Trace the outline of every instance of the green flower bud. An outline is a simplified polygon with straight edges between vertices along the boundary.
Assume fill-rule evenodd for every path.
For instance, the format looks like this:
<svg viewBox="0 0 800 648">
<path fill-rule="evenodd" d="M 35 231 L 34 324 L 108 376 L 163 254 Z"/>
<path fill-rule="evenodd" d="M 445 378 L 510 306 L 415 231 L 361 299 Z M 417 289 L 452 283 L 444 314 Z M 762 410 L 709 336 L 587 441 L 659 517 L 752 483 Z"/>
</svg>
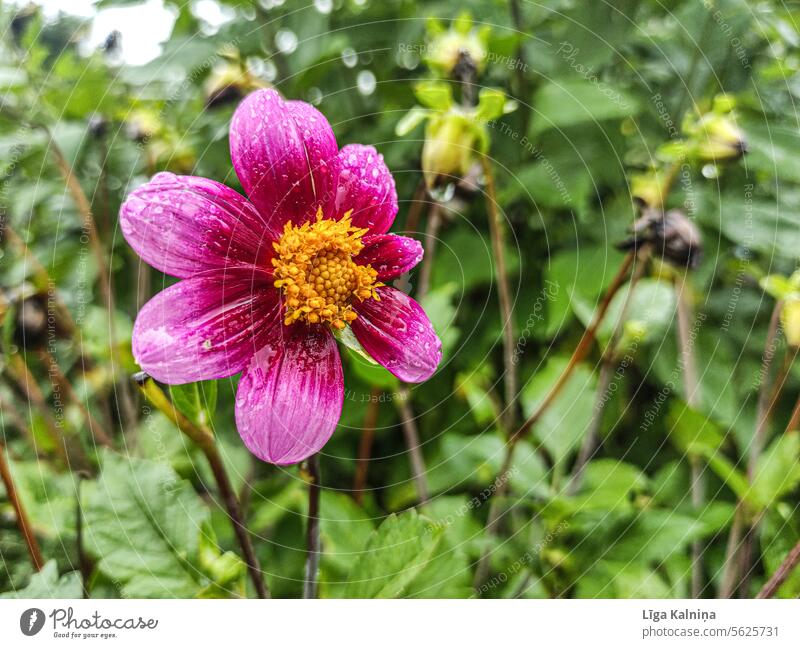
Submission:
<svg viewBox="0 0 800 648">
<path fill-rule="evenodd" d="M 431 36 L 425 61 L 430 66 L 449 76 L 463 57 L 467 57 L 475 67 L 477 72 L 481 72 L 484 67 L 487 55 L 488 28 L 474 29 L 472 20 L 468 13 L 463 13 L 458 19 L 454 21 L 450 29 L 445 30 L 437 23 L 429 25 L 428 31 Z"/>
<path fill-rule="evenodd" d="M 787 343 L 792 347 L 800 347 L 800 297 L 792 297 L 785 302 L 780 314 L 781 322 Z"/>
<path fill-rule="evenodd" d="M 686 130 L 692 141 L 690 148 L 692 154 L 701 161 L 715 162 L 719 161 L 737 159 L 747 152 L 747 147 L 743 131 L 739 128 L 731 114 L 721 114 L 713 112 L 703 116 L 696 122 L 688 126 Z"/>
<path fill-rule="evenodd" d="M 449 183 L 455 183 L 468 172 L 481 146 L 479 128 L 468 116 L 456 110 L 452 110 L 444 113 L 431 116 L 427 124 L 425 140 L 422 152 L 422 170 L 428 188 L 433 189 Z"/>
</svg>

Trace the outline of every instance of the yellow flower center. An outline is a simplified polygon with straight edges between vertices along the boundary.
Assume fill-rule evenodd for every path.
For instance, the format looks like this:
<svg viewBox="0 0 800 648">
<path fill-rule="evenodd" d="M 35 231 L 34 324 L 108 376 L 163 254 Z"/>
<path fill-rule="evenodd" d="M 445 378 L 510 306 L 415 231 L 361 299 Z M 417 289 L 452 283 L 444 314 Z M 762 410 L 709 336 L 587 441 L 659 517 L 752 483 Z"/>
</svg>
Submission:
<svg viewBox="0 0 800 648">
<path fill-rule="evenodd" d="M 320 208 L 314 223 L 307 222 L 299 227 L 287 221 L 282 236 L 273 245 L 277 255 L 272 260 L 275 278 L 274 286 L 282 290 L 285 297 L 286 310 L 284 322 L 287 326 L 301 319 L 311 324 L 327 323 L 339 330 L 358 317 L 351 303 L 354 297 L 361 301 L 371 298 L 379 299 L 375 289 L 384 284 L 376 281 L 377 273 L 371 266 L 356 264 L 353 259 L 364 247 L 362 238 L 368 229 L 352 227 L 351 209 L 339 221 L 324 219 Z"/>
</svg>

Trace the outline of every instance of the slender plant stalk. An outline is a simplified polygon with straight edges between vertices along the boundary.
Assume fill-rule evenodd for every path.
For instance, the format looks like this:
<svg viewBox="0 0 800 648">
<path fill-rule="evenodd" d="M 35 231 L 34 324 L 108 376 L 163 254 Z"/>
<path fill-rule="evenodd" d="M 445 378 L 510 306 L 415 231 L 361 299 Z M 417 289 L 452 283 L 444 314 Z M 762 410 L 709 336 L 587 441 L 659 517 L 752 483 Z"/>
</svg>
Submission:
<svg viewBox="0 0 800 648">
<path fill-rule="evenodd" d="M 764 514 L 754 518 L 746 532 L 740 552 L 738 569 L 740 577 L 738 586 L 740 595 L 746 597 L 749 587 L 750 578 L 752 574 L 752 566 L 758 530 Z M 790 348 L 786 350 L 782 365 L 777 373 L 764 417 L 768 424 L 782 393 L 798 350 Z M 787 432 L 797 429 L 800 424 L 800 410 L 796 404 L 785 431 Z M 763 439 L 762 446 L 758 448 L 758 453 L 755 457 L 751 456 L 748 468 L 748 478 L 752 483 L 763 446 Z"/>
<path fill-rule="evenodd" d="M 143 372 L 133 377 L 146 400 L 169 419 L 194 443 L 200 448 L 208 461 L 222 497 L 224 505 L 242 550 L 252 582 L 259 598 L 269 598 L 269 591 L 263 579 L 259 562 L 254 550 L 249 533 L 242 516 L 239 501 L 231 484 L 228 474 L 212 433 L 206 427 L 197 425 L 176 409 L 161 389 L 150 376 Z"/>
<path fill-rule="evenodd" d="M 30 405 L 32 404 L 42 415 L 46 427 L 58 454 L 67 466 L 73 470 L 79 470 L 91 472 L 91 464 L 78 438 L 71 434 L 65 434 L 61 424 L 56 421 L 48 404 L 37 382 L 20 353 L 10 354 L 5 370 L 14 381 Z"/>
<path fill-rule="evenodd" d="M 433 202 L 429 209 L 424 240 L 424 250 L 425 252 L 420 270 L 417 291 L 417 299 L 419 300 L 425 297 L 429 290 L 434 258 L 438 239 L 438 235 L 442 224 L 442 216 L 441 207 L 437 202 Z"/>
<path fill-rule="evenodd" d="M 486 203 L 491 241 L 494 259 L 495 278 L 498 288 L 501 323 L 503 336 L 504 392 L 505 409 L 503 419 L 504 428 L 508 434 L 516 426 L 517 396 L 518 392 L 517 365 L 514 355 L 514 331 L 511 293 L 508 280 L 505 246 L 504 226 L 499 212 L 492 166 L 488 157 L 482 155 L 481 160 L 486 186 Z"/>
<path fill-rule="evenodd" d="M 6 457 L 6 446 L 0 442 L 0 476 L 5 487 L 7 497 L 14 509 L 18 527 L 25 543 L 33 566 L 38 572 L 44 567 L 44 561 L 31 524 L 24 506 L 18 495 Z"/>
<path fill-rule="evenodd" d="M 591 421 L 577 458 L 567 485 L 567 493 L 571 495 L 577 492 L 581 484 L 585 468 L 592 457 L 599 440 L 605 406 L 608 400 L 606 396 L 611 383 L 612 376 L 617 364 L 615 353 L 621 336 L 633 293 L 638 282 L 644 274 L 650 253 L 649 246 L 641 248 L 639 254 L 638 265 L 633 273 L 621 307 L 619 316 L 614 325 L 609 344 L 601 359 L 601 366 L 596 395 Z"/>
<path fill-rule="evenodd" d="M 418 500 L 422 506 L 429 501 L 429 491 L 426 474 L 426 468 L 422 454 L 415 416 L 410 401 L 410 391 L 404 383 L 398 389 L 395 401 L 400 415 L 405 439 L 410 455 L 410 462 Z"/>
<path fill-rule="evenodd" d="M 71 402 L 81 411 L 92 436 L 97 443 L 106 447 L 112 447 L 113 443 L 109 435 L 102 424 L 96 419 L 85 404 L 76 395 L 69 380 L 62 373 L 57 361 L 47 349 L 42 349 L 38 352 L 40 360 L 47 368 L 48 374 L 52 379 L 54 383 L 66 397 Z"/>
<path fill-rule="evenodd" d="M 421 178 L 412 197 L 405 223 L 405 233 L 410 236 L 414 234 L 417 230 L 423 209 L 426 204 L 427 190 L 425 182 L 423 178 Z"/>
<path fill-rule="evenodd" d="M 768 599 L 773 597 L 777 591 L 800 563 L 800 540 L 798 542 L 783 561 L 776 571 L 759 592 L 756 597 L 758 599 Z"/>
<path fill-rule="evenodd" d="M 67 334 L 74 335 L 77 329 L 76 325 L 69 311 L 55 288 L 55 283 L 44 266 L 38 260 L 25 242 L 7 221 L 2 225 L 5 238 L 18 254 L 23 257 L 30 268 L 35 286 L 38 290 L 52 296 L 54 300 L 55 311 L 54 315 L 58 317 L 59 323 Z"/>
<path fill-rule="evenodd" d="M 364 491 L 366 487 L 369 464 L 379 410 L 379 399 L 381 391 L 378 387 L 372 387 L 363 424 L 353 485 L 353 498 L 360 506 L 363 502 Z"/>
<path fill-rule="evenodd" d="M 676 283 L 677 295 L 677 331 L 685 398 L 688 405 L 693 408 L 697 407 L 699 398 L 699 387 L 694 349 L 694 342 L 691 336 L 691 327 L 694 319 L 688 284 L 688 273 L 685 272 Z M 705 501 L 705 481 L 703 473 L 703 465 L 700 457 L 693 455 L 689 457 L 691 476 L 691 500 L 695 511 L 699 512 Z M 696 539 L 692 544 L 692 581 L 691 590 L 693 598 L 699 598 L 704 588 L 704 580 L 702 559 L 703 547 L 702 541 Z"/>
<path fill-rule="evenodd" d="M 73 169 L 48 129 L 43 127 L 50 139 L 49 147 L 56 165 L 62 176 L 67 188 L 81 215 L 83 227 L 87 235 L 97 265 L 101 297 L 108 314 L 109 341 L 112 369 L 122 367 L 116 342 L 115 310 L 111 274 L 105 260 L 105 256 L 90 203 Z M 133 429 L 137 423 L 134 409 L 134 403 L 129 384 L 125 379 L 118 381 L 120 412 L 126 429 Z"/>
<path fill-rule="evenodd" d="M 307 459 L 307 469 L 309 477 L 309 498 L 306 541 L 307 539 L 307 555 L 305 565 L 305 576 L 303 590 L 303 598 L 312 599 L 318 597 L 318 576 L 320 556 L 320 526 L 319 521 L 321 486 L 320 481 L 320 472 L 319 455 L 315 454 Z"/>
<path fill-rule="evenodd" d="M 490 538 L 495 535 L 501 514 L 500 504 L 507 491 L 514 450 L 518 442 L 522 439 L 553 403 L 579 363 L 587 356 L 598 329 L 603 320 L 614 297 L 624 284 L 636 255 L 634 250 L 626 254 L 617 272 L 613 278 L 590 323 L 583 333 L 566 366 L 537 408 L 507 440 L 504 459 L 499 473 L 494 482 L 495 489 L 491 496 L 485 532 Z M 490 566 L 491 548 L 488 542 L 478 562 L 473 586 L 477 589 L 486 579 Z"/>
<path fill-rule="evenodd" d="M 782 305 L 782 301 L 778 300 L 773 308 L 768 329 L 762 361 L 757 407 L 756 424 L 748 462 L 748 477 L 751 481 L 756 464 L 763 448 L 772 409 L 777 401 L 777 394 L 771 394 L 769 376 L 774 359 Z M 720 583 L 718 598 L 730 598 L 736 589 L 739 579 L 739 552 L 742 547 L 741 539 L 745 526 L 746 511 L 743 502 L 738 502 L 727 543 L 723 572 Z"/>
</svg>

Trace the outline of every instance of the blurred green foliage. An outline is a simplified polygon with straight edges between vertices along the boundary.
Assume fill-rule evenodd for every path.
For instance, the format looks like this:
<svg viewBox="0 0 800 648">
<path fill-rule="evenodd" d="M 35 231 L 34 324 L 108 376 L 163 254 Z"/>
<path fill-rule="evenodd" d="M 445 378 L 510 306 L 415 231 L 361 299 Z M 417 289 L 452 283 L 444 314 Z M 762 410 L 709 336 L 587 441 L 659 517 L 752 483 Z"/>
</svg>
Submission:
<svg viewBox="0 0 800 648">
<path fill-rule="evenodd" d="M 417 103 L 438 107 L 420 83 L 447 76 L 447 61 L 425 49 L 467 9 L 480 32 L 462 25 L 473 47 L 485 57 L 476 75 L 480 89 L 500 88 L 518 107 L 505 115 L 501 96 L 485 129 L 506 229 L 522 413 L 533 412 L 564 366 L 623 257 L 614 247 L 637 216 L 629 179 L 656 166 L 663 145 L 681 137 L 683 120 L 711 110 L 714 96 L 731 97 L 749 150 L 741 162 L 685 164 L 666 205 L 683 208 L 704 233 L 704 258 L 691 278 L 692 301 L 699 315 L 696 348 L 701 397 L 693 408 L 685 404 L 677 346 L 672 270 L 656 263 L 636 289 L 626 315 L 643 333 L 625 369 L 614 374 L 600 429 L 601 444 L 574 492 L 566 486 L 593 414 L 603 349 L 611 337 L 610 324 L 547 414 L 516 449 L 498 537 L 482 532 L 506 443 L 497 423 L 502 391 L 501 330 L 483 193 L 457 193 L 445 212 L 424 305 L 444 340 L 445 358 L 435 378 L 411 391 L 433 501 L 418 507 L 398 414 L 396 380 L 352 353 L 344 353 L 347 391 L 342 421 L 322 456 L 321 596 L 469 596 L 476 562 L 491 547 L 491 571 L 478 596 L 676 597 L 690 594 L 692 542 L 703 542 L 705 597 L 716 593 L 724 571 L 726 543 L 739 501 L 755 526 L 753 572 L 739 593 L 751 597 L 800 537 L 798 434 L 783 434 L 800 380 L 792 364 L 766 432 L 765 448 L 748 479 L 764 347 L 774 300 L 758 286 L 762 276 L 793 274 L 800 247 L 800 141 L 796 103 L 800 97 L 800 12 L 776 1 L 717 0 L 513 1 L 334 0 L 329 14 L 306 2 L 221 1 L 234 17 L 213 28 L 195 15 L 190 2 L 167 2 L 177 21 L 159 56 L 143 66 L 124 65 L 113 47 L 86 50 L 87 23 L 66 14 L 54 19 L 3 4 L 0 72 L 0 206 L 2 210 L 2 429 L 14 476 L 49 564 L 33 577 L 10 506 L 0 489 L 0 590 L 27 596 L 78 596 L 80 568 L 91 596 L 252 596 L 231 529 L 202 458 L 168 420 L 142 403 L 129 386 L 131 325 L 142 303 L 171 281 L 140 262 L 119 233 L 116 214 L 127 192 L 161 170 L 211 177 L 241 189 L 231 167 L 226 130 L 237 101 L 253 88 L 273 85 L 287 97 L 314 102 L 332 123 L 339 143 L 374 143 L 395 175 L 401 208 L 393 231 L 404 232 L 422 174 L 423 126 Z M 307 488 L 301 468 L 261 465 L 243 449 L 233 424 L 234 379 L 171 390 L 174 403 L 193 421 L 213 427 L 232 478 L 246 503 L 247 522 L 274 596 L 299 596 L 302 591 Z M 113 286 L 115 312 L 109 314 L 98 287 L 98 270 L 80 212 L 57 164 L 58 149 L 88 197 Z M 79 476 L 67 471 L 52 439 L 54 425 L 83 446 L 90 470 Z M 353 498 L 359 442 L 368 417 L 376 420 L 365 494 Z M 689 496 L 689 461 L 702 464 L 708 501 L 698 510 Z M 75 331 L 47 327 L 47 300 L 57 298 L 71 315 Z M 99 451 L 88 426 L 86 410 L 111 434 L 114 450 Z M 38 399 L 22 388 L 14 359 L 23 358 L 42 393 Z M 57 388 L 45 350 L 72 386 L 73 398 Z M 779 334 L 774 367 L 793 355 Z M 800 596 L 798 573 L 780 591 L 781 596 Z M 81 507 L 82 540 L 77 547 L 76 508 Z M 136 2 L 101 0 L 103 8 Z M 279 48 L 290 32 L 297 45 Z"/>
</svg>

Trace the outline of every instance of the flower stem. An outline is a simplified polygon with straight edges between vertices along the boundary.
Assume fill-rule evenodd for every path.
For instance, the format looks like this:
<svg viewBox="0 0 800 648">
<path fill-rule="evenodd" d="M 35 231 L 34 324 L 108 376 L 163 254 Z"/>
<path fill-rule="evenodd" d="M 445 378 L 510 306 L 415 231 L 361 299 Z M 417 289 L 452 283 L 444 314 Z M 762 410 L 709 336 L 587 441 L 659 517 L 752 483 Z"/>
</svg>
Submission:
<svg viewBox="0 0 800 648">
<path fill-rule="evenodd" d="M 303 598 L 312 599 L 318 597 L 318 577 L 320 554 L 320 534 L 319 519 L 320 497 L 321 492 L 319 455 L 315 454 L 307 459 L 307 468 L 309 479 L 309 499 L 306 538 L 307 542 L 307 555 L 305 565 L 305 577 L 303 589 Z"/>
<path fill-rule="evenodd" d="M 360 506 L 363 502 L 364 491 L 366 487 L 369 463 L 379 409 L 379 398 L 382 391 L 377 387 L 371 387 L 370 398 L 364 420 L 359 446 L 358 456 L 353 484 L 353 498 Z"/>
<path fill-rule="evenodd" d="M 197 425 L 176 409 L 161 389 L 148 374 L 141 372 L 132 377 L 147 401 L 174 423 L 203 453 L 210 466 L 235 533 L 241 547 L 252 582 L 259 598 L 269 598 L 269 591 L 262 577 L 262 572 L 247 529 L 242 516 L 239 501 L 231 484 L 228 474 L 212 433 L 206 427 Z"/>
<path fill-rule="evenodd" d="M 623 285 L 637 253 L 631 251 L 626 254 L 616 274 L 613 278 L 592 320 L 579 341 L 562 373 L 537 408 L 507 440 L 505 455 L 501 469 L 494 483 L 498 485 L 491 497 L 485 532 L 491 537 L 495 534 L 500 517 L 500 503 L 507 491 L 514 450 L 518 441 L 522 439 L 555 400 L 576 367 L 587 355 L 599 327 L 602 322 L 615 295 Z M 484 581 L 489 572 L 491 553 L 490 543 L 482 554 L 477 567 L 474 582 L 476 589 Z"/>
<path fill-rule="evenodd" d="M 420 300 L 426 296 L 429 290 L 434 257 L 439 232 L 441 228 L 442 221 L 441 206 L 436 202 L 432 202 L 429 210 L 424 239 L 424 255 L 420 271 L 417 292 L 417 299 Z"/>
<path fill-rule="evenodd" d="M 19 499 L 6 457 L 6 448 L 4 444 L 0 442 L 0 476 L 5 487 L 7 497 L 11 504 L 15 512 L 18 526 L 27 548 L 32 563 L 37 572 L 42 570 L 44 563 L 40 549 L 22 501 Z"/>
<path fill-rule="evenodd" d="M 567 493 L 571 495 L 577 492 L 580 486 L 585 468 L 592 457 L 598 443 L 605 407 L 608 400 L 607 393 L 611 383 L 613 372 L 617 365 L 615 357 L 616 347 L 619 341 L 635 287 L 647 268 L 647 261 L 650 254 L 649 245 L 640 249 L 637 268 L 633 272 L 618 318 L 614 325 L 609 344 L 601 359 L 601 366 L 592 418 L 572 471 L 572 475 L 567 484 Z"/>
<path fill-rule="evenodd" d="M 48 146 L 57 167 L 63 178 L 69 192 L 81 215 L 83 228 L 88 238 L 97 267 L 101 297 L 108 314 L 109 345 L 112 364 L 112 370 L 121 368 L 121 361 L 117 344 L 115 320 L 115 311 L 111 273 L 106 262 L 102 244 L 99 237 L 96 223 L 90 203 L 74 171 L 58 145 L 48 127 L 41 126 L 50 139 Z M 122 379 L 118 384 L 120 413 L 126 429 L 134 429 L 136 423 L 133 400 L 128 382 Z"/>
<path fill-rule="evenodd" d="M 748 476 L 751 480 L 753 471 L 764 445 L 764 439 L 768 429 L 768 424 L 774 404 L 777 400 L 777 393 L 773 395 L 770 389 L 769 373 L 774 359 L 777 336 L 780 324 L 780 314 L 782 307 L 782 301 L 778 299 L 773 309 L 768 329 L 762 361 L 756 419 L 756 427 L 750 449 L 750 456 L 748 462 Z M 737 587 L 739 578 L 739 553 L 742 548 L 742 536 L 745 526 L 745 509 L 743 503 L 738 502 L 726 547 L 725 561 L 718 594 L 718 598 L 730 598 Z"/>
<path fill-rule="evenodd" d="M 800 562 L 800 541 L 799 541 L 790 552 L 772 576 L 758 593 L 756 599 L 768 599 L 773 597 L 777 591 L 790 575 Z"/>
<path fill-rule="evenodd" d="M 676 282 L 677 298 L 677 330 L 685 398 L 688 405 L 693 408 L 697 408 L 699 401 L 699 387 L 694 347 L 691 331 L 693 316 L 688 284 L 688 273 L 684 273 Z M 691 502 L 697 514 L 705 502 L 705 481 L 703 473 L 703 465 L 700 457 L 692 454 L 689 458 L 691 474 Z M 702 559 L 703 547 L 702 541 L 696 539 L 692 544 L 692 579 L 691 592 L 693 598 L 699 598 L 704 588 L 703 581 L 704 580 Z"/>
<path fill-rule="evenodd" d="M 481 161 L 486 184 L 486 203 L 492 248 L 494 259 L 495 277 L 498 287 L 501 322 L 503 337 L 503 350 L 505 405 L 503 420 L 504 428 L 509 434 L 516 424 L 517 394 L 518 390 L 517 369 L 514 354 L 514 328 L 510 288 L 508 282 L 503 223 L 499 212 L 494 179 L 492 168 L 488 157 L 482 156 Z"/>
<path fill-rule="evenodd" d="M 422 506 L 430 500 L 426 474 L 426 468 L 421 450 L 420 442 L 414 414 L 410 400 L 410 391 L 404 383 L 398 388 L 396 401 L 398 411 L 400 415 L 406 444 L 409 450 L 411 468 L 419 502 Z"/>
</svg>

